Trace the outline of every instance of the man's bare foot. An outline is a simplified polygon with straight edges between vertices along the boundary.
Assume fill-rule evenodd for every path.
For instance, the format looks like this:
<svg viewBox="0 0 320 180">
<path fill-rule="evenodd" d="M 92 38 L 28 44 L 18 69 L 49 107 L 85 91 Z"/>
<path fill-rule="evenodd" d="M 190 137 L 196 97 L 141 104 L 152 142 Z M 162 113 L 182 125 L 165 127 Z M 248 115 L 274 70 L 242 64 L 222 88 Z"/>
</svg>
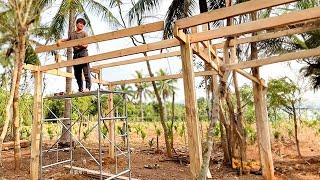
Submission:
<svg viewBox="0 0 320 180">
<path fill-rule="evenodd" d="M 89 92 L 91 91 L 87 88 L 82 91 L 83 92 Z"/>
</svg>

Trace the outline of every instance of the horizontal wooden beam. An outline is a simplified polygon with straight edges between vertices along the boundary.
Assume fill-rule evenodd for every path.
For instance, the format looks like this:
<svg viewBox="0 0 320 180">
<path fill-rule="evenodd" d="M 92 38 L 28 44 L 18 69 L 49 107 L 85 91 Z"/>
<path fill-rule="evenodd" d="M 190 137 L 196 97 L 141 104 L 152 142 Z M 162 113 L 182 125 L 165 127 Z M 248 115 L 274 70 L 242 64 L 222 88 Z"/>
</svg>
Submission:
<svg viewBox="0 0 320 180">
<path fill-rule="evenodd" d="M 62 71 L 55 69 L 51 69 L 53 70 L 48 70 L 43 72 L 49 74 L 63 77 L 67 77 L 75 79 L 74 74 L 72 73 L 70 73 Z M 31 65 L 29 64 L 25 64 L 24 67 L 24 69 L 34 71 L 38 71 L 40 68 L 40 66 Z M 108 85 L 108 82 L 106 81 L 93 78 L 92 77 L 92 82 L 96 83 L 100 83 L 104 85 Z"/>
<path fill-rule="evenodd" d="M 164 26 L 164 22 L 163 21 L 159 21 L 159 22 L 152 23 L 144 25 L 142 25 L 130 28 L 123 29 L 116 31 L 106 33 L 87 37 L 84 38 L 67 41 L 62 43 L 58 46 L 56 44 L 44 46 L 39 46 L 35 49 L 36 53 L 46 52 L 70 47 L 81 45 L 94 43 L 104 41 L 116 39 L 133 36 L 133 35 L 137 35 L 146 33 L 159 31 L 163 30 Z"/>
<path fill-rule="evenodd" d="M 127 48 L 109 52 L 96 55 L 79 58 L 76 60 L 72 61 L 68 61 L 47 65 L 39 67 L 41 71 L 48 71 L 46 70 L 61 68 L 75 65 L 94 62 L 104 60 L 120 57 L 136 54 L 151 51 L 168 48 L 177 46 L 180 44 L 178 39 L 167 39 L 169 40 L 164 40 L 139 46 Z"/>
<path fill-rule="evenodd" d="M 319 23 L 316 23 L 316 24 L 304 26 L 280 31 L 270 32 L 261 34 L 254 36 L 242 38 L 234 39 L 230 40 L 229 46 L 234 46 L 240 44 L 250 43 L 253 42 L 257 42 L 265 40 L 277 38 L 285 36 L 293 35 L 294 34 L 298 34 L 315 30 L 320 29 Z M 223 48 L 224 44 L 225 43 L 221 43 L 212 45 L 213 46 L 218 49 L 219 49 Z"/>
<path fill-rule="evenodd" d="M 177 29 L 182 29 L 195 26 L 206 23 L 224 19 L 236 16 L 243 14 L 245 14 L 262 9 L 268 8 L 298 1 L 296 0 L 253 0 L 249 1 L 238 4 L 224 8 L 217 9 L 206 13 L 202 13 L 198 15 L 191 17 L 181 19 L 176 21 L 176 23 Z"/>
<path fill-rule="evenodd" d="M 304 10 L 293 12 L 278 16 L 254 21 L 237 25 L 224 27 L 218 28 L 220 29 L 211 30 L 190 35 L 190 39 L 191 43 L 193 43 L 224 37 L 237 36 L 239 35 L 267 29 L 290 24 L 309 20 L 313 19 L 320 18 L 320 7 L 314 7 L 316 8 L 312 8 Z"/>
<path fill-rule="evenodd" d="M 172 75 L 167 75 L 163 76 L 153 77 L 142 78 L 138 79 L 124 80 L 110 82 L 109 81 L 110 85 L 114 85 L 131 84 L 145 82 L 159 81 L 169 79 L 178 79 L 183 77 L 183 75 L 181 74 L 174 74 Z M 204 71 L 200 72 L 195 72 L 195 76 L 199 77 L 200 76 L 204 76 L 216 74 L 216 71 Z"/>
<path fill-rule="evenodd" d="M 311 57 L 315 57 L 320 56 L 320 48 L 313 48 L 315 49 L 304 50 L 300 50 L 302 51 L 288 53 L 276 56 L 260 59 L 253 60 L 242 62 L 231 64 L 227 64 L 222 67 L 226 69 L 226 70 L 243 69 L 249 68 L 258 67 L 265 65 L 271 64 L 288 61 L 292 60 L 296 60 Z"/>
<path fill-rule="evenodd" d="M 119 61 L 105 64 L 94 66 L 92 66 L 92 69 L 99 70 L 105 68 L 118 66 L 122 65 L 126 65 L 136 63 L 148 61 L 157 60 L 170 57 L 179 56 L 181 55 L 180 51 L 173 51 L 175 52 L 164 53 L 160 53 L 162 54 L 155 55 L 144 57 L 137 58 L 128 60 Z"/>
</svg>

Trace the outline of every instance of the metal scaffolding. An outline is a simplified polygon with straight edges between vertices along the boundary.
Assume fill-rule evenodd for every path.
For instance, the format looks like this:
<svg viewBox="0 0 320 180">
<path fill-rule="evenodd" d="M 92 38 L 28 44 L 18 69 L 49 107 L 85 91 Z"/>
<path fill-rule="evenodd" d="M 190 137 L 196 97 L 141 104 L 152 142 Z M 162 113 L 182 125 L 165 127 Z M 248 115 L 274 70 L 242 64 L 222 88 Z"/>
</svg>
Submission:
<svg viewBox="0 0 320 180">
<path fill-rule="evenodd" d="M 41 153 L 41 173 L 41 179 L 46 172 L 43 172 L 63 164 L 69 164 L 65 167 L 69 168 L 71 174 L 75 171 L 88 171 L 92 173 L 94 172 L 98 175 L 100 179 L 114 179 L 127 173 L 129 179 L 131 179 L 131 164 L 129 142 L 127 106 L 127 97 L 125 92 L 116 91 L 100 90 L 100 84 L 98 90 L 89 92 L 66 95 L 57 95 L 43 98 L 43 108 L 46 108 L 48 113 L 52 118 L 43 119 L 41 123 L 41 135 L 40 139 Z M 68 117 L 70 118 L 59 117 L 58 113 L 51 109 L 45 103 L 49 100 L 53 101 L 62 100 L 70 100 L 71 104 L 71 111 Z M 44 145 L 44 137 L 43 125 L 52 123 L 51 124 L 59 125 L 60 133 L 60 137 L 56 139 L 54 143 L 48 146 Z M 114 160 L 115 158 L 115 172 L 106 172 L 103 166 L 103 161 L 102 156 L 105 151 L 102 147 L 105 140 L 109 146 L 109 150 L 114 149 L 115 153 Z M 80 161 L 75 156 L 75 150 L 78 146 L 85 151 L 85 155 L 90 158 L 89 160 L 94 162 L 99 169 L 98 171 L 86 168 L 77 167 Z M 98 151 L 98 155 L 97 155 L 85 145 L 84 140 L 94 129 L 97 129 Z M 92 127 L 88 128 L 86 132 L 82 132 L 81 125 L 85 120 L 89 120 L 85 117 L 85 113 L 88 113 L 89 109 L 96 107 L 97 118 Z M 105 95 L 117 95 L 117 103 L 108 108 L 108 110 L 104 114 L 101 107 L 103 104 L 100 99 Z M 80 109 L 73 104 L 75 98 L 88 97 L 96 98 L 92 100 L 91 104 L 85 111 L 81 112 Z M 114 134 L 116 134 L 113 128 L 108 129 L 106 126 L 106 121 L 122 122 L 122 126 L 118 136 L 114 136 L 111 140 L 106 134 L 106 128 L 110 134 L 112 129 Z M 60 146 L 61 138 L 66 134 L 70 137 L 68 145 Z M 118 167 L 119 159 L 122 158 L 126 161 L 126 167 Z M 117 137 L 123 139 L 123 144 L 121 148 L 121 143 L 117 143 Z M 61 158 L 62 154 L 69 154 L 67 159 Z M 79 136 L 75 135 L 76 127 L 77 123 Z M 66 119 L 72 124 L 65 124 Z M 80 132 L 84 133 L 82 138 Z M 122 108 L 120 112 L 117 109 Z M 117 110 L 116 114 L 113 110 Z M 75 113 L 78 118 L 75 118 Z M 111 171 L 111 168 L 107 170 Z"/>
</svg>

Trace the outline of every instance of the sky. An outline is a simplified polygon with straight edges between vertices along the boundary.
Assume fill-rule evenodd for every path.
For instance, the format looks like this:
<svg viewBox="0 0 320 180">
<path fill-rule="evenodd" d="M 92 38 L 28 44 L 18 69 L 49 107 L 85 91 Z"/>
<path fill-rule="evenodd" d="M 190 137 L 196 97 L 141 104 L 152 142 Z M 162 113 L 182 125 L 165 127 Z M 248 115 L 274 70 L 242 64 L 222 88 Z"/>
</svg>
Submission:
<svg viewBox="0 0 320 180">
<path fill-rule="evenodd" d="M 306 82 L 302 83 L 299 72 L 300 69 L 303 65 L 292 60 L 290 63 L 281 63 L 264 66 L 261 68 L 261 77 L 267 81 L 273 78 L 279 78 L 285 76 L 287 76 L 297 82 L 298 82 L 306 87 Z M 109 81 L 114 81 L 118 80 L 131 79 L 135 78 L 135 71 L 141 71 L 144 76 L 148 76 L 147 66 L 145 62 L 140 63 L 103 69 L 103 79 Z M 117 40 L 113 40 L 106 42 L 100 42 L 98 51 L 95 44 L 89 45 L 89 55 L 92 55 L 125 48 L 133 46 L 129 37 Z M 157 72 L 160 68 L 163 69 L 170 74 L 176 74 L 181 72 L 181 62 L 180 58 L 174 57 L 172 58 L 168 58 L 156 61 L 150 61 L 153 72 Z M 45 82 L 47 86 L 45 94 L 50 94 L 56 92 L 64 91 L 65 87 L 65 82 L 64 78 L 51 75 L 45 75 Z M 163 20 L 171 1 L 162 1 L 161 6 L 158 10 L 150 15 L 154 16 L 153 18 L 149 18 L 146 22 L 153 22 Z M 320 94 L 319 92 L 314 92 L 313 90 L 307 89 L 304 94 L 305 103 L 319 106 Z M 109 27 L 109 25 L 100 21 L 96 18 L 91 18 L 95 35 L 112 31 Z M 181 78 L 177 83 L 178 90 L 177 102 L 184 103 L 183 83 Z M 147 34 L 147 41 L 149 42 L 160 41 L 162 34 L 160 33 Z M 56 4 L 53 8 L 49 9 L 43 22 L 50 22 L 50 17 L 52 18 L 57 8 Z M 140 55 L 129 56 L 112 60 L 106 60 L 109 62 L 142 57 L 141 53 Z M 251 84 L 251 82 L 239 74 L 239 85 Z M 196 93 L 198 97 L 204 97 L 205 93 L 203 89 L 197 89 Z M 73 82 L 73 90 L 76 91 L 78 87 L 74 79 Z M 201 77 L 196 78 L 196 85 L 200 85 Z M 106 63 L 101 61 L 96 63 L 91 63 L 91 66 Z M 148 53 L 150 54 L 158 54 L 160 51 Z M 92 89 L 94 90 L 98 87 L 94 85 Z M 49 63 L 52 58 L 48 57 L 49 61 L 46 62 Z M 113 12 L 117 12 L 116 8 Z M 42 62 L 44 58 L 42 54 Z M 59 52 L 63 54 L 63 51 Z M 126 8 L 130 6 L 125 6 Z"/>
</svg>

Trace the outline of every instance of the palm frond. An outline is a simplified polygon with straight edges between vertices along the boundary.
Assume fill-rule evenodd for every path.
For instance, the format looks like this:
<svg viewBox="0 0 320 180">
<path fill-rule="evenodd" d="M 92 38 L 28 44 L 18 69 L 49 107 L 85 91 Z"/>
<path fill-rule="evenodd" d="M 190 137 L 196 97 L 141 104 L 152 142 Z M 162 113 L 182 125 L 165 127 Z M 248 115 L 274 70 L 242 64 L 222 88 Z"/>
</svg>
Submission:
<svg viewBox="0 0 320 180">
<path fill-rule="evenodd" d="M 196 5 L 195 1 L 193 0 L 190 1 L 190 2 L 187 0 L 173 0 L 168 9 L 165 20 L 165 26 L 164 30 L 163 39 L 167 39 L 172 37 L 173 35 L 173 29 L 174 23 L 176 20 L 191 16 Z"/>
<path fill-rule="evenodd" d="M 91 13 L 94 17 L 100 17 L 101 20 L 108 23 L 110 25 L 114 28 L 117 28 L 121 26 L 121 24 L 118 20 L 108 8 L 100 3 L 96 1 L 92 0 L 87 0 L 85 4 L 85 9 L 86 11 Z"/>
<path fill-rule="evenodd" d="M 160 1 L 158 0 L 138 0 L 138 2 L 134 3 L 133 7 L 129 10 L 128 15 L 129 19 L 129 23 L 130 25 L 132 21 L 138 19 L 147 13 L 157 9 L 160 5 Z"/>
<path fill-rule="evenodd" d="M 64 32 L 66 28 L 68 23 L 67 24 L 67 19 L 69 11 L 69 5 L 68 1 L 62 1 L 62 3 L 61 3 L 58 11 L 54 17 L 53 16 L 53 20 L 50 25 L 49 36 L 52 40 L 56 40 L 61 38 L 63 36 L 63 32 Z"/>
</svg>

